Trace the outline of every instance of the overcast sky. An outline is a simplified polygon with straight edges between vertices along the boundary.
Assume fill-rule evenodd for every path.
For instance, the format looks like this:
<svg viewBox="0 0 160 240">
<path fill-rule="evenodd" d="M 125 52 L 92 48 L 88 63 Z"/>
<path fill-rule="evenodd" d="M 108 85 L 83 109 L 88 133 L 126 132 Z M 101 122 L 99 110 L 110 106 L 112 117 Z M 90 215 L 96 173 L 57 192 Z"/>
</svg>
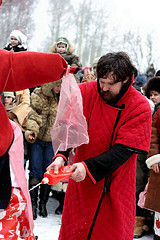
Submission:
<svg viewBox="0 0 160 240">
<path fill-rule="evenodd" d="M 153 1 L 145 0 L 133 0 L 135 1 L 127 0 L 109 0 L 109 4 L 108 5 L 111 11 L 111 15 L 113 20 L 115 16 L 115 24 L 121 28 L 122 29 L 127 30 L 128 28 L 136 30 L 145 31 L 143 32 L 150 31 L 156 31 L 160 32 L 159 22 L 159 13 L 160 1 L 158 0 L 151 0 Z"/>
<path fill-rule="evenodd" d="M 154 43 L 156 46 L 158 52 L 160 52 L 160 19 L 159 15 L 160 7 L 160 0 L 151 0 L 153 1 L 145 0 L 92 0 L 92 4 L 96 3 L 97 8 L 102 8 L 106 10 L 106 15 L 110 17 L 108 18 L 109 22 L 110 30 L 114 27 L 116 28 L 118 32 L 123 34 L 124 32 L 128 32 L 129 30 L 133 31 L 137 34 L 152 34 Z M 45 16 L 45 10 L 47 5 L 47 0 L 39 0 L 39 6 L 35 14 L 36 19 L 40 14 L 41 20 L 36 23 L 37 28 L 35 34 L 35 35 L 38 40 L 34 40 L 36 43 L 36 45 L 32 42 L 31 46 L 32 50 L 36 50 L 37 42 L 42 43 L 47 34 L 48 29 L 47 16 Z M 79 3 L 85 0 L 71 0 L 75 8 Z"/>
</svg>

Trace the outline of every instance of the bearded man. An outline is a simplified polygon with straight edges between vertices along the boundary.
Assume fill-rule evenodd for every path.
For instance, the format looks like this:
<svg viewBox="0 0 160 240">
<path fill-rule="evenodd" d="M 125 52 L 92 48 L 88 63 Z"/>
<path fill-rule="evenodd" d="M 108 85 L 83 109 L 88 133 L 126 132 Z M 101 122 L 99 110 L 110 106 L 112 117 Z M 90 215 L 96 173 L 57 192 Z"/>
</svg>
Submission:
<svg viewBox="0 0 160 240">
<path fill-rule="evenodd" d="M 73 164 L 70 169 L 73 173 L 69 180 L 64 206 L 59 240 L 107 240 L 132 240 L 133 238 L 135 215 L 135 194 L 136 172 L 136 160 L 137 154 L 143 154 L 149 152 L 151 129 L 151 111 L 148 102 L 143 95 L 131 86 L 134 78 L 134 72 L 135 68 L 127 54 L 123 52 L 109 53 L 101 57 L 98 62 L 97 69 L 97 81 L 83 83 L 79 85 L 81 91 L 83 102 L 83 110 L 88 126 L 89 143 L 81 145 L 77 148 Z M 48 168 L 48 170 L 53 169 L 57 172 L 61 166 L 66 164 L 69 151 L 58 153 L 53 162 Z"/>
</svg>

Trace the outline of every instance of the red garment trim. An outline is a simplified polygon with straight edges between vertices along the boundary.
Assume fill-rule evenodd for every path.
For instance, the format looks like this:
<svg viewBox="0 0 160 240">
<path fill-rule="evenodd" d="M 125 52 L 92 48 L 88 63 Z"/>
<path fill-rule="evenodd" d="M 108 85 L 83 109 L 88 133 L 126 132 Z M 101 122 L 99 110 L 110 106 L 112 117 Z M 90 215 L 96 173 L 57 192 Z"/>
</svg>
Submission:
<svg viewBox="0 0 160 240">
<path fill-rule="evenodd" d="M 89 177 L 94 184 L 96 184 L 96 181 L 93 177 L 89 171 L 89 170 L 87 166 L 83 160 L 82 163 L 84 166 L 86 170 Z"/>
<path fill-rule="evenodd" d="M 65 160 L 66 164 L 68 161 L 66 157 L 62 154 L 56 154 L 52 159 L 52 163 L 53 161 L 56 157 L 61 157 Z"/>
</svg>

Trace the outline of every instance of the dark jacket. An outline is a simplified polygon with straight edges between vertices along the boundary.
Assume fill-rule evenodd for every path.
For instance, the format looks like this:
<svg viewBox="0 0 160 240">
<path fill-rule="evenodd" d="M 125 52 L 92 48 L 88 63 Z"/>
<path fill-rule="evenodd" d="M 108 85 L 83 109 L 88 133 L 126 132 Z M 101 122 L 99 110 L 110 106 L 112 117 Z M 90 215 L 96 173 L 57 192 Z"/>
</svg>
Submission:
<svg viewBox="0 0 160 240">
<path fill-rule="evenodd" d="M 3 48 L 8 51 L 14 50 L 12 51 L 16 52 L 27 51 L 27 48 L 25 48 L 21 45 L 16 46 L 12 47 L 12 46 L 10 43 L 8 44 Z"/>
</svg>

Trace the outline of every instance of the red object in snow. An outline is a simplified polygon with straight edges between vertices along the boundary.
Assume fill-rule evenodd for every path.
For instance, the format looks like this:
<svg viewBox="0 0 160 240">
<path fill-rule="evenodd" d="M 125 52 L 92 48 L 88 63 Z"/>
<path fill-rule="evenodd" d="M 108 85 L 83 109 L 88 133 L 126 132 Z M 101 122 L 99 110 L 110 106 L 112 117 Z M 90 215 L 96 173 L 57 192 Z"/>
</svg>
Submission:
<svg viewBox="0 0 160 240">
<path fill-rule="evenodd" d="M 0 7 L 2 3 L 2 0 L 0 0 Z"/>
<path fill-rule="evenodd" d="M 72 172 L 67 172 L 68 169 L 69 171 L 70 165 L 66 165 L 68 166 L 61 167 L 59 170 L 59 173 L 54 173 L 54 169 L 52 169 L 44 173 L 44 177 L 41 182 L 43 184 L 47 184 L 52 185 L 62 181 L 63 180 L 69 177 L 74 173 Z"/>
</svg>

